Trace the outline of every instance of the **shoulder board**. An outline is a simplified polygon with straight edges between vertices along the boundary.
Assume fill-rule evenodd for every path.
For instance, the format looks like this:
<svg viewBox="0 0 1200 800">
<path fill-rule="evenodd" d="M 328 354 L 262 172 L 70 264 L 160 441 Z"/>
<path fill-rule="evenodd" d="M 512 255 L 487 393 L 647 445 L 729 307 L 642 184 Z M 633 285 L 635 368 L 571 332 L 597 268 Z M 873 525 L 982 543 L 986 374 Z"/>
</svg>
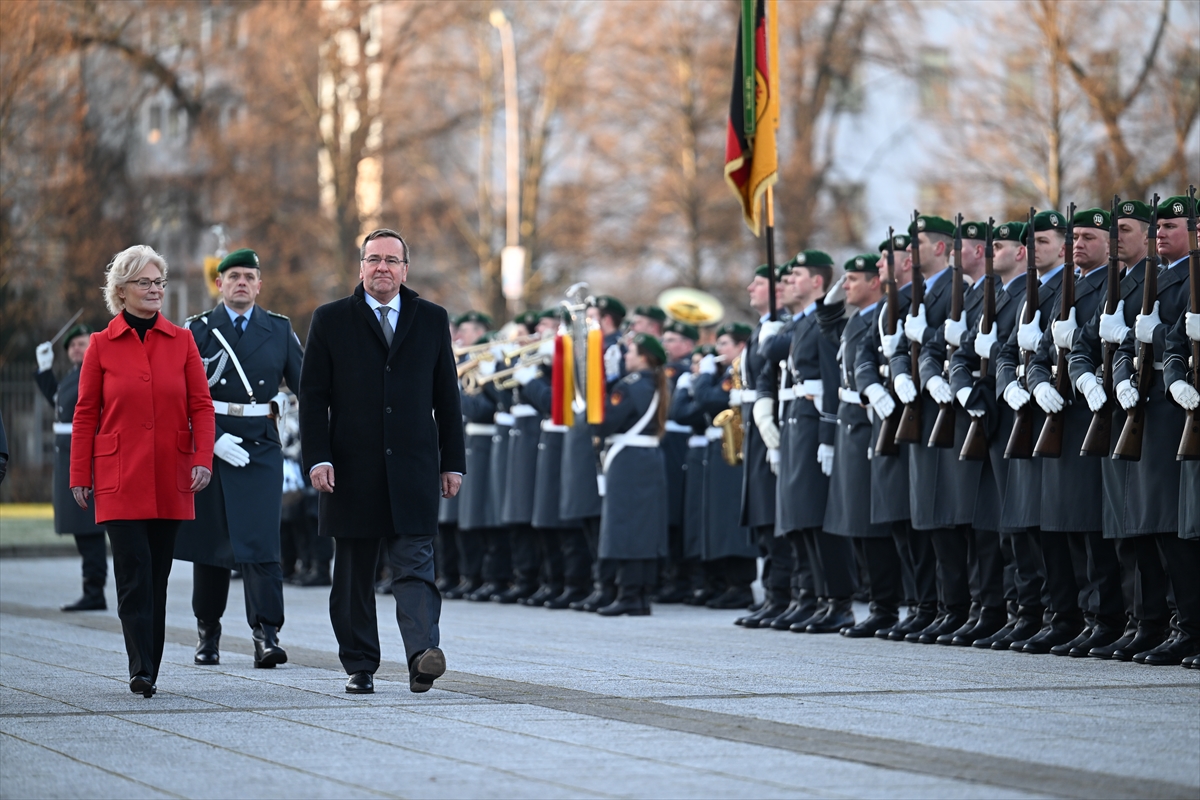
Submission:
<svg viewBox="0 0 1200 800">
<path fill-rule="evenodd" d="M 211 313 L 212 309 L 210 309 L 188 317 L 185 321 L 185 326 L 188 325 L 194 321 L 203 319 L 207 325 L 207 316 Z"/>
<path fill-rule="evenodd" d="M 641 374 L 638 372 L 632 372 L 624 377 L 620 382 L 622 384 L 632 385 L 641 380 Z"/>
<path fill-rule="evenodd" d="M 267 310 L 266 312 L 269 316 L 289 321 L 290 323 L 290 319 L 288 316 L 275 312 Z"/>
</svg>

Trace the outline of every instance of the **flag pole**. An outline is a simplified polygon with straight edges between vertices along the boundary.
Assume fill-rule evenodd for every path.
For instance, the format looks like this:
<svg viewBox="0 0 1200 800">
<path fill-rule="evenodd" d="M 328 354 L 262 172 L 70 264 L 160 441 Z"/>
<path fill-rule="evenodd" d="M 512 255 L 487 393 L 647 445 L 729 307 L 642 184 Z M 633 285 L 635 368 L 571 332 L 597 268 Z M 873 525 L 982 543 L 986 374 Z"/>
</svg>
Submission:
<svg viewBox="0 0 1200 800">
<path fill-rule="evenodd" d="M 776 272 L 774 242 L 774 209 L 773 186 L 768 186 L 765 193 L 766 213 L 766 231 L 765 240 L 768 270 L 769 290 L 769 318 L 772 322 L 777 319 L 776 294 Z"/>
</svg>

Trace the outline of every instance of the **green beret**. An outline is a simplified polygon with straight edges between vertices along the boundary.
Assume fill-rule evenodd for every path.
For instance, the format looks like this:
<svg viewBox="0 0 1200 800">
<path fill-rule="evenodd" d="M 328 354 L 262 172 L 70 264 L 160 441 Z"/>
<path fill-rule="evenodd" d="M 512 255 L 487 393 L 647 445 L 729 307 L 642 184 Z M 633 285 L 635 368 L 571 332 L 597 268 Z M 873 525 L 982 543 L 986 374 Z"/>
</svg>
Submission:
<svg viewBox="0 0 1200 800">
<path fill-rule="evenodd" d="M 538 312 L 534 311 L 529 311 L 516 315 L 512 320 L 515 324 L 524 326 L 529 330 L 533 330 L 536 326 L 540 317 Z"/>
<path fill-rule="evenodd" d="M 87 324 L 80 323 L 68 330 L 62 341 L 62 345 L 64 350 L 68 349 L 71 341 L 78 336 L 85 336 L 90 335 L 93 331 Z"/>
<path fill-rule="evenodd" d="M 661 323 L 665 322 L 667 318 L 664 310 L 657 306 L 649 305 L 651 306 L 637 306 L 634 310 L 634 315 L 641 316 L 653 319 Z"/>
<path fill-rule="evenodd" d="M 930 215 L 919 215 L 908 227 L 909 237 L 915 237 L 918 232 L 935 233 L 954 237 L 956 229 L 954 223 L 941 217 Z"/>
<path fill-rule="evenodd" d="M 1003 223 L 994 229 L 993 236 L 994 241 L 1010 241 L 1018 243 L 1023 243 L 1026 224 L 1021 222 L 1014 221 Z"/>
<path fill-rule="evenodd" d="M 643 355 L 651 355 L 661 364 L 667 363 L 667 356 L 659 340 L 655 337 L 649 334 L 643 333 L 639 333 L 633 336 L 632 341 Z"/>
<path fill-rule="evenodd" d="M 696 354 L 703 356 L 711 355 L 716 356 L 718 353 L 715 345 L 711 344 L 705 344 L 699 346 L 696 350 Z"/>
<path fill-rule="evenodd" d="M 1167 198 L 1158 207 L 1158 220 L 1168 219 L 1187 218 L 1189 215 L 1189 210 L 1193 203 L 1189 197 L 1182 195 Z"/>
<path fill-rule="evenodd" d="M 752 334 L 752 329 L 748 324 L 737 322 L 730 322 L 720 327 L 717 332 L 717 337 L 728 335 L 736 341 L 741 342 L 747 341 Z"/>
<path fill-rule="evenodd" d="M 766 278 L 770 278 L 770 269 L 768 265 L 764 264 L 759 266 L 755 269 L 755 276 L 760 277 Z"/>
<path fill-rule="evenodd" d="M 903 251 L 907 250 L 911 243 L 911 239 L 906 233 L 898 233 L 893 235 L 891 242 L 893 249 L 897 251 Z M 888 252 L 889 240 L 884 240 L 879 246 L 880 253 Z"/>
<path fill-rule="evenodd" d="M 1052 230 L 1063 232 L 1065 236 L 1066 218 L 1060 213 L 1053 210 L 1048 210 L 1037 213 L 1034 217 L 1033 226 L 1035 232 Z"/>
<path fill-rule="evenodd" d="M 962 238 L 965 239 L 982 241 L 986 240 L 988 228 L 988 223 L 983 221 L 964 221 L 962 224 Z"/>
<path fill-rule="evenodd" d="M 537 313 L 537 318 L 539 321 L 543 319 L 552 318 L 561 321 L 569 321 L 569 312 L 563 306 L 556 306 L 544 309 Z"/>
<path fill-rule="evenodd" d="M 1147 223 L 1151 220 L 1152 212 L 1149 205 L 1139 200 L 1124 200 L 1119 203 L 1117 209 L 1117 219 L 1123 219 L 1128 218 Z"/>
<path fill-rule="evenodd" d="M 826 253 L 819 250 L 804 250 L 797 254 L 789 263 L 794 267 L 825 266 L 833 267 L 833 259 Z"/>
<path fill-rule="evenodd" d="M 594 307 L 603 312 L 622 320 L 626 315 L 626 308 L 617 298 L 606 295 L 602 295 L 594 298 Z"/>
<path fill-rule="evenodd" d="M 482 325 L 486 328 L 492 327 L 492 320 L 490 316 L 483 312 L 475 310 L 471 310 L 462 314 L 453 320 L 453 324 L 457 326 L 466 323 L 476 323 Z"/>
<path fill-rule="evenodd" d="M 878 264 L 881 256 L 874 254 L 863 254 L 854 257 L 846 261 L 844 265 L 845 272 L 858 272 L 875 274 L 879 273 Z"/>
<path fill-rule="evenodd" d="M 777 269 L 777 279 L 781 279 L 791 273 L 795 265 L 795 259 L 791 259 L 781 264 Z"/>
<path fill-rule="evenodd" d="M 663 327 L 664 333 L 671 332 L 684 337 L 693 341 L 698 341 L 700 337 L 699 331 L 695 326 L 674 320 L 670 320 Z"/>
<path fill-rule="evenodd" d="M 1076 228 L 1093 228 L 1108 231 L 1111 226 L 1111 216 L 1109 212 L 1099 208 L 1093 208 L 1077 212 L 1072 220 L 1072 225 Z"/>
<path fill-rule="evenodd" d="M 218 274 L 222 273 L 228 269 L 235 267 L 248 267 L 259 269 L 260 265 L 258 256 L 254 251 L 248 248 L 241 248 L 230 253 L 222 259 L 217 268 Z"/>
</svg>

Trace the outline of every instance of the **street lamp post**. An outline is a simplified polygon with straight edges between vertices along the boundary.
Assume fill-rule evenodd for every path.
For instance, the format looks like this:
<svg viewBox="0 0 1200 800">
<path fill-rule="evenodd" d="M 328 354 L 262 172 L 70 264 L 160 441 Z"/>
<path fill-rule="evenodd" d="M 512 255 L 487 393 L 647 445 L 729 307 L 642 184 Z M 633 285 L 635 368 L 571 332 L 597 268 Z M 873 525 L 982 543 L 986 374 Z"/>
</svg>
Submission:
<svg viewBox="0 0 1200 800">
<path fill-rule="evenodd" d="M 519 131 L 515 42 L 512 26 L 501 9 L 493 9 L 489 17 L 490 23 L 498 29 L 501 38 L 505 93 L 506 163 L 505 175 L 506 191 L 506 244 L 501 254 L 501 271 L 502 291 L 512 314 L 519 311 L 524 290 L 525 252 L 519 245 Z"/>
</svg>

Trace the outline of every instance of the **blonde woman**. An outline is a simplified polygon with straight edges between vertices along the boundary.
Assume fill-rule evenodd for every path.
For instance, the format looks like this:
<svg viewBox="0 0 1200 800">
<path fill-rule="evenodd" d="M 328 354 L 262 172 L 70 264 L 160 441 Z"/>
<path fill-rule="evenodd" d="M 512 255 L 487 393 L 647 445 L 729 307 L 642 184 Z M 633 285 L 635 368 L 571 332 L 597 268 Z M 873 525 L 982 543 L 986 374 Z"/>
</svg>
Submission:
<svg viewBox="0 0 1200 800">
<path fill-rule="evenodd" d="M 210 482 L 215 418 L 204 369 L 192 336 L 160 315 L 168 269 L 165 260 L 149 246 L 136 245 L 117 254 L 106 268 L 105 300 L 114 317 L 105 330 L 93 334 L 83 363 L 72 435 L 70 483 L 75 501 L 83 508 L 94 501 L 96 521 L 105 526 L 111 544 L 120 618 L 129 659 L 130 691 L 153 697 L 164 645 L 166 593 L 176 534 L 181 521 L 194 518 L 194 495 Z"/>
</svg>

